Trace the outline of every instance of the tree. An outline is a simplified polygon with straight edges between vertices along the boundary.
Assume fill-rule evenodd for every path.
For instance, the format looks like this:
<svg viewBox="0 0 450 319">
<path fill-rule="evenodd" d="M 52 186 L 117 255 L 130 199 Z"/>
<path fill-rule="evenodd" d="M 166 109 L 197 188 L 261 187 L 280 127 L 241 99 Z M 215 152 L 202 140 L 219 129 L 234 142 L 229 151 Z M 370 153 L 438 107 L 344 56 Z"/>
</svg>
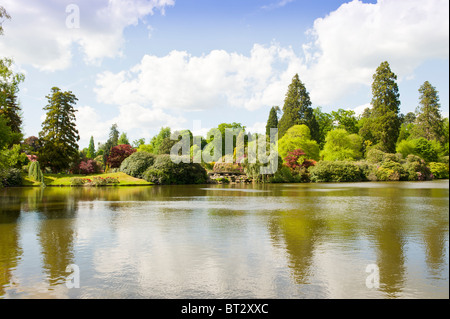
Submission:
<svg viewBox="0 0 450 319">
<path fill-rule="evenodd" d="M 111 143 L 111 147 L 113 147 L 119 145 L 119 134 L 118 127 L 116 123 L 114 123 L 111 128 L 110 131 L 109 135 L 109 139 Z"/>
<path fill-rule="evenodd" d="M 46 96 L 48 103 L 43 109 L 47 111 L 45 120 L 42 124 L 42 129 L 38 135 L 43 146 L 39 151 L 39 160 L 43 167 L 50 167 L 53 171 L 58 172 L 66 170 L 74 163 L 78 161 L 79 155 L 77 142 L 80 140 L 76 127 L 75 106 L 77 99 L 75 95 L 70 91 L 63 92 L 58 87 L 53 87 L 50 95 Z"/>
<path fill-rule="evenodd" d="M 288 88 L 285 99 L 283 109 L 283 114 L 278 123 L 278 139 L 282 138 L 289 128 L 295 125 L 303 124 L 308 126 L 311 132 L 311 137 L 318 142 L 319 138 L 319 127 L 314 115 L 310 99 L 309 94 L 304 85 L 300 80 L 297 73 L 293 78 L 291 83 Z"/>
<path fill-rule="evenodd" d="M 120 145 L 121 144 L 125 144 L 130 145 L 127 135 L 124 131 L 120 136 L 118 140 L 118 144 Z"/>
<path fill-rule="evenodd" d="M 419 89 L 420 95 L 418 108 L 416 110 L 417 115 L 413 134 L 415 138 L 422 137 L 428 140 L 436 140 L 444 142 L 444 136 L 443 127 L 444 123 L 440 111 L 440 106 L 438 92 L 428 81 L 425 81 L 423 85 Z"/>
<path fill-rule="evenodd" d="M 333 129 L 333 117 L 329 113 L 323 112 L 322 111 L 320 107 L 316 107 L 313 111 L 319 128 L 318 131 L 319 131 L 318 136 L 319 136 L 318 141 L 320 148 L 324 148 L 323 147 L 325 143 L 325 139 L 328 132 Z"/>
<path fill-rule="evenodd" d="M 362 157 L 361 148 L 362 150 L 362 142 L 360 137 L 356 134 L 351 134 L 344 129 L 334 129 L 336 130 L 329 131 L 327 135 L 326 140 L 323 151 L 320 153 L 324 161 L 329 161 L 356 160 Z"/>
<path fill-rule="evenodd" d="M 407 139 L 410 137 L 411 133 L 414 129 L 415 125 L 416 116 L 414 112 L 408 112 L 405 116 L 401 116 L 402 123 L 400 129 L 399 136 L 397 142 L 397 144 L 402 141 Z"/>
<path fill-rule="evenodd" d="M 4 19 L 9 19 L 11 18 L 4 8 L 5 7 L 0 6 L 0 35 L 3 35 L 3 29 L 2 24 Z"/>
<path fill-rule="evenodd" d="M 277 113 L 279 109 L 279 107 L 277 106 L 273 106 L 275 107 L 272 107 L 269 113 L 269 117 L 266 126 L 266 137 L 270 137 L 270 129 L 273 128 L 278 128 L 278 117 Z"/>
<path fill-rule="evenodd" d="M 110 168 L 119 168 L 122 162 L 128 157 L 136 151 L 134 148 L 129 145 L 125 144 L 121 145 L 118 145 L 111 148 L 111 150 L 107 160 L 107 164 L 108 164 Z"/>
<path fill-rule="evenodd" d="M 336 128 L 343 129 L 352 134 L 358 133 L 358 121 L 355 116 L 355 111 L 351 110 L 338 109 L 338 111 L 332 111 L 331 114 L 334 123 Z"/>
<path fill-rule="evenodd" d="M 7 124 L 11 127 L 13 136 L 11 144 L 18 144 L 22 139 L 22 121 L 21 108 L 18 101 L 17 95 L 19 91 L 19 84 L 25 80 L 24 74 L 20 73 L 15 73 L 12 71 L 13 61 L 14 60 L 5 58 L 6 59 L 0 59 L 0 114 L 4 116 L 7 120 Z"/>
<path fill-rule="evenodd" d="M 384 151 L 391 153 L 395 152 L 395 147 L 399 134 L 400 125 L 399 110 L 400 104 L 398 88 L 396 81 L 397 77 L 391 70 L 387 61 L 381 63 L 373 76 L 372 91 L 372 95 L 373 95 L 371 103 L 373 107 L 371 114 L 371 128 L 374 140 L 374 144 L 378 144 L 379 148 Z"/>
<path fill-rule="evenodd" d="M 4 148 L 8 146 L 10 144 L 12 133 L 11 129 L 7 124 L 7 120 L 4 116 L 0 115 L 0 151 Z"/>
<path fill-rule="evenodd" d="M 94 140 L 93 136 L 91 136 L 88 149 L 86 155 L 86 156 L 88 159 L 92 159 L 96 157 L 95 147 Z"/>
<path fill-rule="evenodd" d="M 24 140 L 23 143 L 24 152 L 28 155 L 36 155 L 41 147 L 41 144 L 39 138 L 35 136 L 30 136 Z"/>
<path fill-rule="evenodd" d="M 168 127 L 162 127 L 159 133 L 151 139 L 150 143 L 153 155 L 154 154 L 161 154 L 160 152 L 160 148 L 165 138 L 170 138 L 171 133 L 171 129 Z"/>
<path fill-rule="evenodd" d="M 44 176 L 40 167 L 39 162 L 35 161 L 33 162 L 31 162 L 29 166 L 28 176 L 34 180 L 41 183 L 42 186 L 45 186 L 44 181 Z"/>
<path fill-rule="evenodd" d="M 111 126 L 108 140 L 102 145 L 98 149 L 98 153 L 102 152 L 103 158 L 103 163 L 107 163 L 110 152 L 113 147 L 118 145 L 119 133 L 116 122 Z"/>
<path fill-rule="evenodd" d="M 278 150 L 280 157 L 284 159 L 288 154 L 290 152 L 296 149 L 301 149 L 306 155 L 308 159 L 319 160 L 319 151 L 320 151 L 318 143 L 314 140 L 311 140 L 311 136 L 310 129 L 305 125 L 295 125 L 289 129 L 286 133 L 278 142 Z"/>
<path fill-rule="evenodd" d="M 136 148 L 138 148 L 142 145 L 145 145 L 145 138 L 141 138 L 136 140 L 135 139 L 132 143 L 132 146 Z"/>
<path fill-rule="evenodd" d="M 208 131 L 206 138 L 208 144 L 206 150 L 209 150 L 221 148 L 222 151 L 221 154 L 215 154 L 218 158 L 213 161 L 215 161 L 224 155 L 232 155 L 236 146 L 237 140 L 238 135 L 239 136 L 240 132 L 245 132 L 245 127 L 240 123 L 232 122 L 234 123 L 223 123 L 219 124 L 217 128 L 213 128 Z M 233 134 L 232 145 L 227 145 L 229 146 L 228 153 L 226 148 L 227 132 Z M 218 143 L 218 141 L 214 141 L 214 135 L 220 135 L 221 139 L 221 143 Z M 245 141 L 248 142 L 248 136 L 244 136 Z M 228 137 L 231 138 L 231 136 Z"/>
</svg>

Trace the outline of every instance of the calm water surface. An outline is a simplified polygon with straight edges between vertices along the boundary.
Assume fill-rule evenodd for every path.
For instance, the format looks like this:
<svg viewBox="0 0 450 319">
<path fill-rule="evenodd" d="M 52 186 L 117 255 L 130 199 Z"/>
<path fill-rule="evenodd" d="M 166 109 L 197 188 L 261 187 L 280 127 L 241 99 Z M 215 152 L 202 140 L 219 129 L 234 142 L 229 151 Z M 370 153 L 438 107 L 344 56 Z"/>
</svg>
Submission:
<svg viewBox="0 0 450 319">
<path fill-rule="evenodd" d="M 219 185 L 110 188 L 22 188 L 0 189 L 0 298 L 449 298 L 449 184 L 448 180 L 430 182 L 250 185 L 246 186 Z M 79 266 L 80 288 L 68 289 L 66 267 L 72 264 Z M 366 272 L 366 266 L 376 264 L 379 270 L 379 288 L 370 288 L 365 280 L 374 273 Z"/>
</svg>

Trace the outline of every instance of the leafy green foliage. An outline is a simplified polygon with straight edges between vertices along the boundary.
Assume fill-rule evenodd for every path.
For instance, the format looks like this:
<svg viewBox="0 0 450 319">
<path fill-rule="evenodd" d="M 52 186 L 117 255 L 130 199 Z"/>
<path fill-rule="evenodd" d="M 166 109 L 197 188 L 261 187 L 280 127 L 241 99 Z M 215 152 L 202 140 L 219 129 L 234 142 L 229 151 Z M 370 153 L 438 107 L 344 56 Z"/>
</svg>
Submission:
<svg viewBox="0 0 450 319">
<path fill-rule="evenodd" d="M 418 114 L 416 120 L 416 124 L 413 130 L 413 136 L 416 138 L 422 137 L 428 140 L 437 140 L 444 143 L 444 124 L 441 116 L 439 98 L 437 90 L 426 80 L 419 89 L 420 96 L 419 101 L 419 106 L 416 111 Z"/>
<path fill-rule="evenodd" d="M 40 166 L 39 162 L 35 161 L 33 162 L 31 162 L 29 166 L 28 176 L 32 179 L 43 184 L 44 182 L 44 176 L 40 167 Z"/>
<path fill-rule="evenodd" d="M 95 147 L 94 140 L 93 136 L 91 136 L 88 149 L 86 155 L 86 156 L 88 159 L 92 159 L 96 157 Z"/>
<path fill-rule="evenodd" d="M 406 164 L 405 162 L 404 167 L 408 177 L 408 180 L 412 181 L 423 180 L 428 180 L 432 179 L 432 174 L 430 169 L 431 168 L 427 166 L 425 161 L 419 157 L 414 155 L 408 155 L 406 159 Z"/>
<path fill-rule="evenodd" d="M 0 186 L 9 187 L 18 186 L 22 186 L 23 182 L 22 173 L 20 169 L 14 168 L 10 168 L 6 170 L 5 169 L 4 173 L 0 173 Z"/>
<path fill-rule="evenodd" d="M 130 143 L 128 139 L 127 135 L 124 131 L 120 136 L 118 140 L 118 145 L 129 145 Z"/>
<path fill-rule="evenodd" d="M 172 162 L 170 155 L 163 154 L 165 155 L 158 155 L 155 160 L 154 164 L 145 171 L 143 175 L 144 179 L 150 182 L 161 185 L 166 184 L 199 184 L 206 183 L 207 179 L 207 175 L 205 170 L 199 163 L 182 163 L 184 162 L 176 163 Z"/>
<path fill-rule="evenodd" d="M 320 107 L 316 107 L 313 111 L 315 117 L 318 124 L 318 142 L 321 149 L 322 149 L 325 143 L 325 139 L 328 132 L 332 130 L 334 127 L 333 120 L 334 122 L 332 115 L 329 114 L 325 112 L 322 112 Z"/>
<path fill-rule="evenodd" d="M 304 85 L 300 80 L 297 73 L 293 78 L 291 83 L 288 88 L 285 99 L 283 109 L 283 114 L 278 123 L 278 137 L 282 138 L 292 126 L 304 124 L 309 127 L 311 136 L 311 138 L 317 141 L 319 140 L 319 126 L 314 115 L 313 108 L 312 110 L 309 94 Z"/>
<path fill-rule="evenodd" d="M 377 169 L 376 175 L 378 180 L 381 181 L 392 181 L 407 180 L 408 178 L 408 174 L 405 169 L 400 163 L 390 160 L 383 162 L 381 166 Z"/>
<path fill-rule="evenodd" d="M 360 137 L 356 134 L 350 134 L 344 129 L 334 129 L 336 130 L 329 131 L 326 138 L 326 142 L 323 150 L 320 154 L 323 158 L 323 160 L 329 161 L 356 160 L 362 158 L 362 142 Z"/>
<path fill-rule="evenodd" d="M 373 76 L 372 91 L 372 108 L 370 120 L 365 123 L 365 130 L 370 130 L 373 138 L 373 144 L 379 144 L 380 150 L 387 152 L 394 152 L 399 133 L 401 123 L 399 115 L 399 110 L 400 104 L 398 88 L 396 81 L 397 77 L 391 70 L 387 61 L 380 64 Z"/>
<path fill-rule="evenodd" d="M 432 162 L 428 165 L 430 165 L 430 170 L 434 177 L 434 178 L 439 179 L 448 179 L 449 177 L 449 165 L 444 163 L 434 162 Z"/>
<path fill-rule="evenodd" d="M 311 139 L 311 135 L 308 126 L 304 125 L 295 125 L 286 131 L 285 135 L 278 141 L 278 151 L 281 158 L 285 158 L 288 154 L 290 152 L 296 149 L 302 149 L 305 153 L 306 157 L 310 159 L 319 160 L 319 154 L 320 150 L 317 142 Z"/>
<path fill-rule="evenodd" d="M 161 154 L 160 152 L 160 148 L 163 143 L 164 139 L 169 138 L 170 138 L 171 132 L 170 128 L 168 127 L 162 127 L 159 133 L 151 139 L 150 143 L 151 149 L 151 153 L 156 154 Z M 148 152 L 149 150 L 147 147 L 146 151 Z"/>
<path fill-rule="evenodd" d="M 354 163 L 345 161 L 319 161 L 316 165 L 309 168 L 310 177 L 311 181 L 316 182 L 353 182 L 362 181 L 366 179 L 360 166 Z"/>
<path fill-rule="evenodd" d="M 338 111 L 332 111 L 331 114 L 333 121 L 338 129 L 343 129 L 350 133 L 350 134 L 354 134 L 358 133 L 358 121 L 353 110 L 350 110 L 338 109 Z"/>
<path fill-rule="evenodd" d="M 144 172 L 151 166 L 152 166 L 155 160 L 155 155 L 143 151 L 141 152 L 136 152 L 132 154 L 128 157 L 122 162 L 120 167 L 120 171 L 131 176 L 138 178 L 142 178 Z"/>
<path fill-rule="evenodd" d="M 417 139 L 404 140 L 399 143 L 398 144 L 396 149 L 398 153 L 400 153 L 405 157 L 409 155 L 409 154 L 413 154 L 419 156 L 423 159 L 428 162 L 436 162 L 439 158 L 444 152 L 440 143 L 436 141 L 429 141 L 422 137 Z"/>
<path fill-rule="evenodd" d="M 43 109 L 47 111 L 46 118 L 42 124 L 42 131 L 38 134 L 43 147 L 39 151 L 39 160 L 43 167 L 50 167 L 53 171 L 58 172 L 68 169 L 73 163 L 78 161 L 79 156 L 77 143 L 80 138 L 76 129 L 75 104 L 78 99 L 71 91 L 63 92 L 58 87 L 53 87 L 51 94 L 47 96 L 48 105 Z"/>
<path fill-rule="evenodd" d="M 277 106 L 273 106 L 270 111 L 268 120 L 266 126 L 266 137 L 269 137 L 270 135 L 270 129 L 273 128 L 278 128 L 278 117 L 277 112 L 279 109 L 279 107 Z"/>
</svg>

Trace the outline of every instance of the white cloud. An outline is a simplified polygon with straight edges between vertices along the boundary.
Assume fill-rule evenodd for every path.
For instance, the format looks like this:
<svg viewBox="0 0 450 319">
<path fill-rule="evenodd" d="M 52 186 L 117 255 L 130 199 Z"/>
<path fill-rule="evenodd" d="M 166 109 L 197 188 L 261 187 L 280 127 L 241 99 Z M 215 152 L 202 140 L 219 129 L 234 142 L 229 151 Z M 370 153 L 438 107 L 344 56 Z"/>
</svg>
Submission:
<svg viewBox="0 0 450 319">
<path fill-rule="evenodd" d="M 5 34 L 0 43 L 0 49 L 2 55 L 13 56 L 18 64 L 30 64 L 42 70 L 48 70 L 52 71 L 66 68 L 70 65 L 74 52 L 74 48 L 78 45 L 87 63 L 98 63 L 102 58 L 120 56 L 124 44 L 123 31 L 127 26 L 136 25 L 147 16 L 153 14 L 156 8 L 163 13 L 166 6 L 174 5 L 174 0 L 135 0 L 100 0 L 94 1 L 80 0 L 75 3 L 79 9 L 80 28 L 68 28 L 66 22 L 73 12 L 66 12 L 66 6 L 74 4 L 72 0 L 58 1 L 10 0 L 4 0 L 2 5 L 13 18 L 4 23 Z"/>
<path fill-rule="evenodd" d="M 147 104 L 157 109 L 194 110 L 203 110 L 215 107 L 242 107 L 252 111 L 265 106 L 270 106 L 280 103 L 284 98 L 285 91 L 294 74 L 302 69 L 301 59 L 295 55 L 291 48 L 286 49 L 274 44 L 268 47 L 255 44 L 251 51 L 249 56 L 235 53 L 229 53 L 223 50 L 213 50 L 209 54 L 200 56 L 193 56 L 184 51 L 172 51 L 168 55 L 161 57 L 145 55 L 139 64 L 129 70 L 116 73 L 106 72 L 99 74 L 97 78 L 95 91 L 100 102 L 112 104 L 136 103 L 141 104 Z M 275 68 L 274 63 L 285 63 L 286 69 Z"/>
<path fill-rule="evenodd" d="M 415 0 L 383 0 L 374 5 L 355 1 L 344 4 L 335 11 L 323 18 L 316 19 L 313 28 L 308 31 L 312 42 L 303 45 L 304 55 L 299 55 L 290 47 L 286 48 L 274 43 L 269 46 L 255 44 L 248 55 L 217 50 L 198 56 L 193 56 L 185 51 L 173 51 L 164 56 L 145 55 L 136 67 L 116 73 L 106 72 L 98 75 L 95 91 L 100 102 L 118 105 L 129 103 L 135 103 L 153 108 L 189 111 L 210 109 L 216 107 L 232 107 L 253 110 L 283 104 L 285 94 L 293 76 L 298 73 L 310 94 L 314 105 L 332 105 L 339 99 L 352 94 L 360 88 L 369 88 L 375 71 L 381 62 L 387 60 L 401 81 L 412 77 L 416 68 L 428 59 L 439 58 L 448 59 L 448 1 L 435 0 L 426 2 Z"/>
<path fill-rule="evenodd" d="M 127 132 L 131 142 L 136 137 L 148 139 L 153 136 L 154 131 L 164 126 L 174 127 L 181 126 L 185 123 L 185 119 L 180 116 L 173 116 L 164 112 L 159 109 L 153 109 L 144 107 L 138 104 L 125 104 L 118 107 L 118 114 L 115 116 L 105 121 L 99 112 L 90 106 L 82 106 L 77 109 L 76 118 L 76 124 L 80 137 L 79 145 L 82 148 L 88 145 L 90 137 L 93 136 L 96 142 L 105 142 L 108 138 L 109 130 L 114 123 L 117 124 L 120 132 Z"/>
<path fill-rule="evenodd" d="M 399 81 L 412 77 L 415 69 L 426 60 L 436 58 L 448 59 L 449 51 L 449 20 L 448 16 L 449 4 L 448 0 L 431 0 L 426 2 L 418 0 L 380 0 L 375 4 L 368 4 L 356 0 L 342 5 L 335 11 L 323 18 L 315 20 L 313 28 L 307 32 L 312 36 L 312 42 L 303 46 L 308 63 L 308 73 L 306 79 L 309 85 L 312 100 L 320 104 L 329 104 L 334 100 L 354 91 L 360 85 L 366 86 L 371 84 L 374 71 L 382 61 L 389 61 L 392 70 L 399 76 Z"/>
</svg>

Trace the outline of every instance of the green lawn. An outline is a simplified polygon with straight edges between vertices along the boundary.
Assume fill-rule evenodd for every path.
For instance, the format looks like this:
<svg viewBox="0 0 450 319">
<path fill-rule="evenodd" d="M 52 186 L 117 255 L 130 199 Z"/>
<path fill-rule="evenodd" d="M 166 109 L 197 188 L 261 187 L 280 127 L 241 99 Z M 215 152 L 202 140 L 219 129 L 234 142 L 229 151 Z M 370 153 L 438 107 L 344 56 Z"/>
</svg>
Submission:
<svg viewBox="0 0 450 319">
<path fill-rule="evenodd" d="M 116 173 L 108 173 L 89 175 L 82 175 L 60 174 L 44 174 L 44 181 L 47 186 L 71 186 L 71 178 L 77 177 L 91 179 L 96 176 L 100 176 L 104 178 L 111 177 L 118 178 L 119 182 L 118 186 L 132 186 L 149 185 L 153 184 L 142 179 L 135 178 L 126 174 L 121 172 Z M 31 179 L 27 176 L 24 176 L 23 185 L 26 186 L 38 186 L 41 184 Z"/>
</svg>

